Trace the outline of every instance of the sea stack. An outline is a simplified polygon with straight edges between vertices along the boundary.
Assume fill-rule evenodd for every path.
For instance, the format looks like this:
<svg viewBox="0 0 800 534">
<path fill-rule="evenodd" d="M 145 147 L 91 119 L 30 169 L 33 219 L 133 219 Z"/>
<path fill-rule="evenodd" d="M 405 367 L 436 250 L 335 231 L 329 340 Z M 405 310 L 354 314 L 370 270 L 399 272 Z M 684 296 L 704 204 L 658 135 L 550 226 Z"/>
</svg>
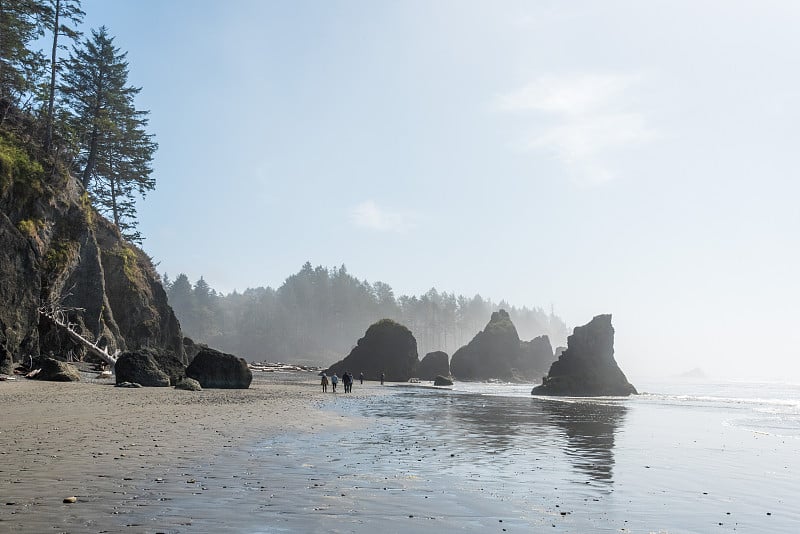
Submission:
<svg viewBox="0 0 800 534">
<path fill-rule="evenodd" d="M 460 380 L 481 380 L 498 379 L 512 381 L 529 381 L 542 375 L 553 361 L 553 352 L 548 336 L 541 336 L 529 342 L 521 342 L 516 329 L 507 312 L 502 309 L 493 313 L 484 330 L 480 332 L 465 346 L 460 348 L 453 354 L 450 364 L 450 370 L 453 376 Z"/>
<path fill-rule="evenodd" d="M 386 381 L 406 381 L 413 376 L 419 363 L 416 340 L 408 328 L 390 319 L 382 319 L 371 325 L 362 338 L 358 340 L 357 344 L 345 358 L 334 364 L 325 372 L 329 374 L 336 373 L 340 376 L 348 371 L 357 376 L 362 372 L 367 379 L 377 380 L 383 374 Z"/>
<path fill-rule="evenodd" d="M 543 383 L 532 390 L 532 395 L 575 396 L 626 396 L 637 393 L 635 387 L 630 384 L 614 358 L 614 332 L 610 314 L 596 316 L 587 325 L 576 327 L 568 340 L 568 347 L 551 366 L 548 375 L 544 377 Z"/>
</svg>

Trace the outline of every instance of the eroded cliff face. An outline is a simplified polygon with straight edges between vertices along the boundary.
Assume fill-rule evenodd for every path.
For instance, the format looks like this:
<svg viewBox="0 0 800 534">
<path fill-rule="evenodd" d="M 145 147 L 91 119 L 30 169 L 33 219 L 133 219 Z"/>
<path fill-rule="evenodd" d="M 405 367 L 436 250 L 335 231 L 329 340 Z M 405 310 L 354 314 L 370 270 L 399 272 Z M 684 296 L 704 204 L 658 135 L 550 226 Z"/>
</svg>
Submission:
<svg viewBox="0 0 800 534">
<path fill-rule="evenodd" d="M 88 197 L 76 180 L 58 168 L 50 169 L 38 162 L 25 151 L 24 145 L 8 134 L 0 133 L 0 367 L 41 354 L 85 356 L 84 349 L 70 340 L 60 327 L 38 313 L 39 308 L 50 306 L 65 310 L 64 316 L 85 337 L 112 351 L 152 347 L 167 349 L 186 363 L 180 326 L 171 308 L 151 261 L 143 251 L 122 239 L 116 228 L 98 214 L 90 205 Z"/>
</svg>

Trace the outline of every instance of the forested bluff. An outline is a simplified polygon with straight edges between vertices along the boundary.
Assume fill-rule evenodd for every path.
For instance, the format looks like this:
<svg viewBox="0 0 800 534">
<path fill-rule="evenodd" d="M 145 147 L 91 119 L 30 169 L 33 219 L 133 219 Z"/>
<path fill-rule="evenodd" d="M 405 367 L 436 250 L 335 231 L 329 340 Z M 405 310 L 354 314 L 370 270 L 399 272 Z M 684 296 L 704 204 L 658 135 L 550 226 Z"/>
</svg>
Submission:
<svg viewBox="0 0 800 534">
<path fill-rule="evenodd" d="M 227 294 L 216 293 L 202 278 L 192 285 L 185 275 L 161 279 L 148 255 L 138 246 L 144 237 L 138 231 L 137 203 L 156 187 L 152 164 L 157 145 L 148 128 L 148 112 L 135 106 L 141 88 L 129 83 L 127 53 L 115 45 L 112 33 L 104 26 L 84 32 L 81 0 L 35 0 L 0 4 L 0 165 L 0 373 L 41 353 L 81 359 L 86 351 L 43 313 L 58 309 L 70 327 L 88 340 L 111 351 L 158 347 L 184 359 L 183 332 L 198 341 L 253 360 L 283 360 L 326 365 L 346 355 L 372 322 L 388 317 L 408 326 L 417 338 L 420 355 L 439 349 L 452 354 L 484 327 L 493 310 L 506 308 L 524 340 L 547 333 L 554 345 L 563 344 L 568 332 L 563 320 L 538 308 L 519 308 L 477 296 L 469 298 L 433 289 L 420 296 L 396 296 L 388 283 L 359 281 L 344 268 L 312 267 L 309 262 L 277 288 L 263 287 Z"/>
<path fill-rule="evenodd" d="M 530 339 L 546 333 L 554 346 L 565 344 L 569 329 L 561 318 L 540 308 L 516 307 L 504 301 L 496 302 L 477 295 L 471 298 L 431 289 L 423 295 L 396 297 L 390 284 L 357 279 L 349 273 L 345 266 L 328 268 L 307 262 L 278 288 L 260 287 L 225 294 L 215 291 L 202 277 L 193 284 L 184 273 L 172 280 L 167 274 L 161 276 L 169 301 L 185 333 L 194 340 L 243 357 L 250 361 L 288 361 L 297 363 L 327 365 L 347 354 L 372 323 L 383 318 L 389 318 L 407 326 L 417 338 L 419 356 L 439 349 L 451 354 L 469 342 L 485 325 L 492 312 L 502 308 L 507 310 L 522 339 Z"/>
</svg>

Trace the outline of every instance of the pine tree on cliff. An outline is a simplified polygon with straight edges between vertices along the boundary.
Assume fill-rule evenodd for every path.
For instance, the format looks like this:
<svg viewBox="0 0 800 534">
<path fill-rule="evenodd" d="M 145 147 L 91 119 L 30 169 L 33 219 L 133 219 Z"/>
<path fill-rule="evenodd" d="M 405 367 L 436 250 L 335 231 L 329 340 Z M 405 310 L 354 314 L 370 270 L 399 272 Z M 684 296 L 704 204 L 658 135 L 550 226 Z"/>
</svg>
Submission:
<svg viewBox="0 0 800 534">
<path fill-rule="evenodd" d="M 128 85 L 128 64 L 125 58 L 127 54 L 115 46 L 105 27 L 101 27 L 79 46 L 73 47 L 61 89 L 74 115 L 74 127 L 78 133 L 81 144 L 78 165 L 83 185 L 89 191 L 99 210 L 109 216 L 124 236 L 133 241 L 141 241 L 141 236 L 136 230 L 136 217 L 135 200 L 137 195 L 144 195 L 155 187 L 151 164 L 157 145 L 146 131 L 148 112 L 135 109 L 134 99 L 141 89 Z"/>
<path fill-rule="evenodd" d="M 52 144 L 56 82 L 56 76 L 59 69 L 57 54 L 59 49 L 66 49 L 65 44 L 59 44 L 59 37 L 63 36 L 73 40 L 77 39 L 81 34 L 76 28 L 82 21 L 85 14 L 81 9 L 81 0 L 50 0 L 45 13 L 45 18 L 52 34 L 52 43 L 50 65 L 50 79 L 48 87 L 45 134 L 44 147 L 49 150 Z"/>
<path fill-rule="evenodd" d="M 47 6 L 40 0 L 0 0 L 0 125 L 4 122 L 11 108 L 28 109 L 37 81 L 41 78 L 45 64 L 45 59 L 41 51 L 32 51 L 28 45 L 43 35 L 43 17 Z"/>
</svg>

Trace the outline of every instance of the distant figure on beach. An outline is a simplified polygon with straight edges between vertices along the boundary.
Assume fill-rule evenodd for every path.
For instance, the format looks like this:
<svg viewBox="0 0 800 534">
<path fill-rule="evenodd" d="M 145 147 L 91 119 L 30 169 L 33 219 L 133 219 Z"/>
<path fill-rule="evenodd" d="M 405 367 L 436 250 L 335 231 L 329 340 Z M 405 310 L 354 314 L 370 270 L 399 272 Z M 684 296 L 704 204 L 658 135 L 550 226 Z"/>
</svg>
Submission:
<svg viewBox="0 0 800 534">
<path fill-rule="evenodd" d="M 327 390 L 328 382 L 328 378 L 326 374 L 323 373 L 322 376 L 321 381 L 322 389 L 323 393 L 328 391 Z"/>
<path fill-rule="evenodd" d="M 352 381 L 349 372 L 345 372 L 342 377 L 342 381 L 344 385 L 344 392 L 349 394 Z"/>
<path fill-rule="evenodd" d="M 381 385 L 384 385 L 385 376 L 386 375 L 382 372 L 380 376 L 380 381 Z"/>
<path fill-rule="evenodd" d="M 364 378 L 363 372 L 360 372 L 359 378 L 361 386 L 362 384 L 363 386 L 363 382 Z"/>
<path fill-rule="evenodd" d="M 338 382 L 338 377 L 336 373 L 334 373 L 331 378 L 332 392 L 336 393 L 336 389 Z"/>
</svg>

